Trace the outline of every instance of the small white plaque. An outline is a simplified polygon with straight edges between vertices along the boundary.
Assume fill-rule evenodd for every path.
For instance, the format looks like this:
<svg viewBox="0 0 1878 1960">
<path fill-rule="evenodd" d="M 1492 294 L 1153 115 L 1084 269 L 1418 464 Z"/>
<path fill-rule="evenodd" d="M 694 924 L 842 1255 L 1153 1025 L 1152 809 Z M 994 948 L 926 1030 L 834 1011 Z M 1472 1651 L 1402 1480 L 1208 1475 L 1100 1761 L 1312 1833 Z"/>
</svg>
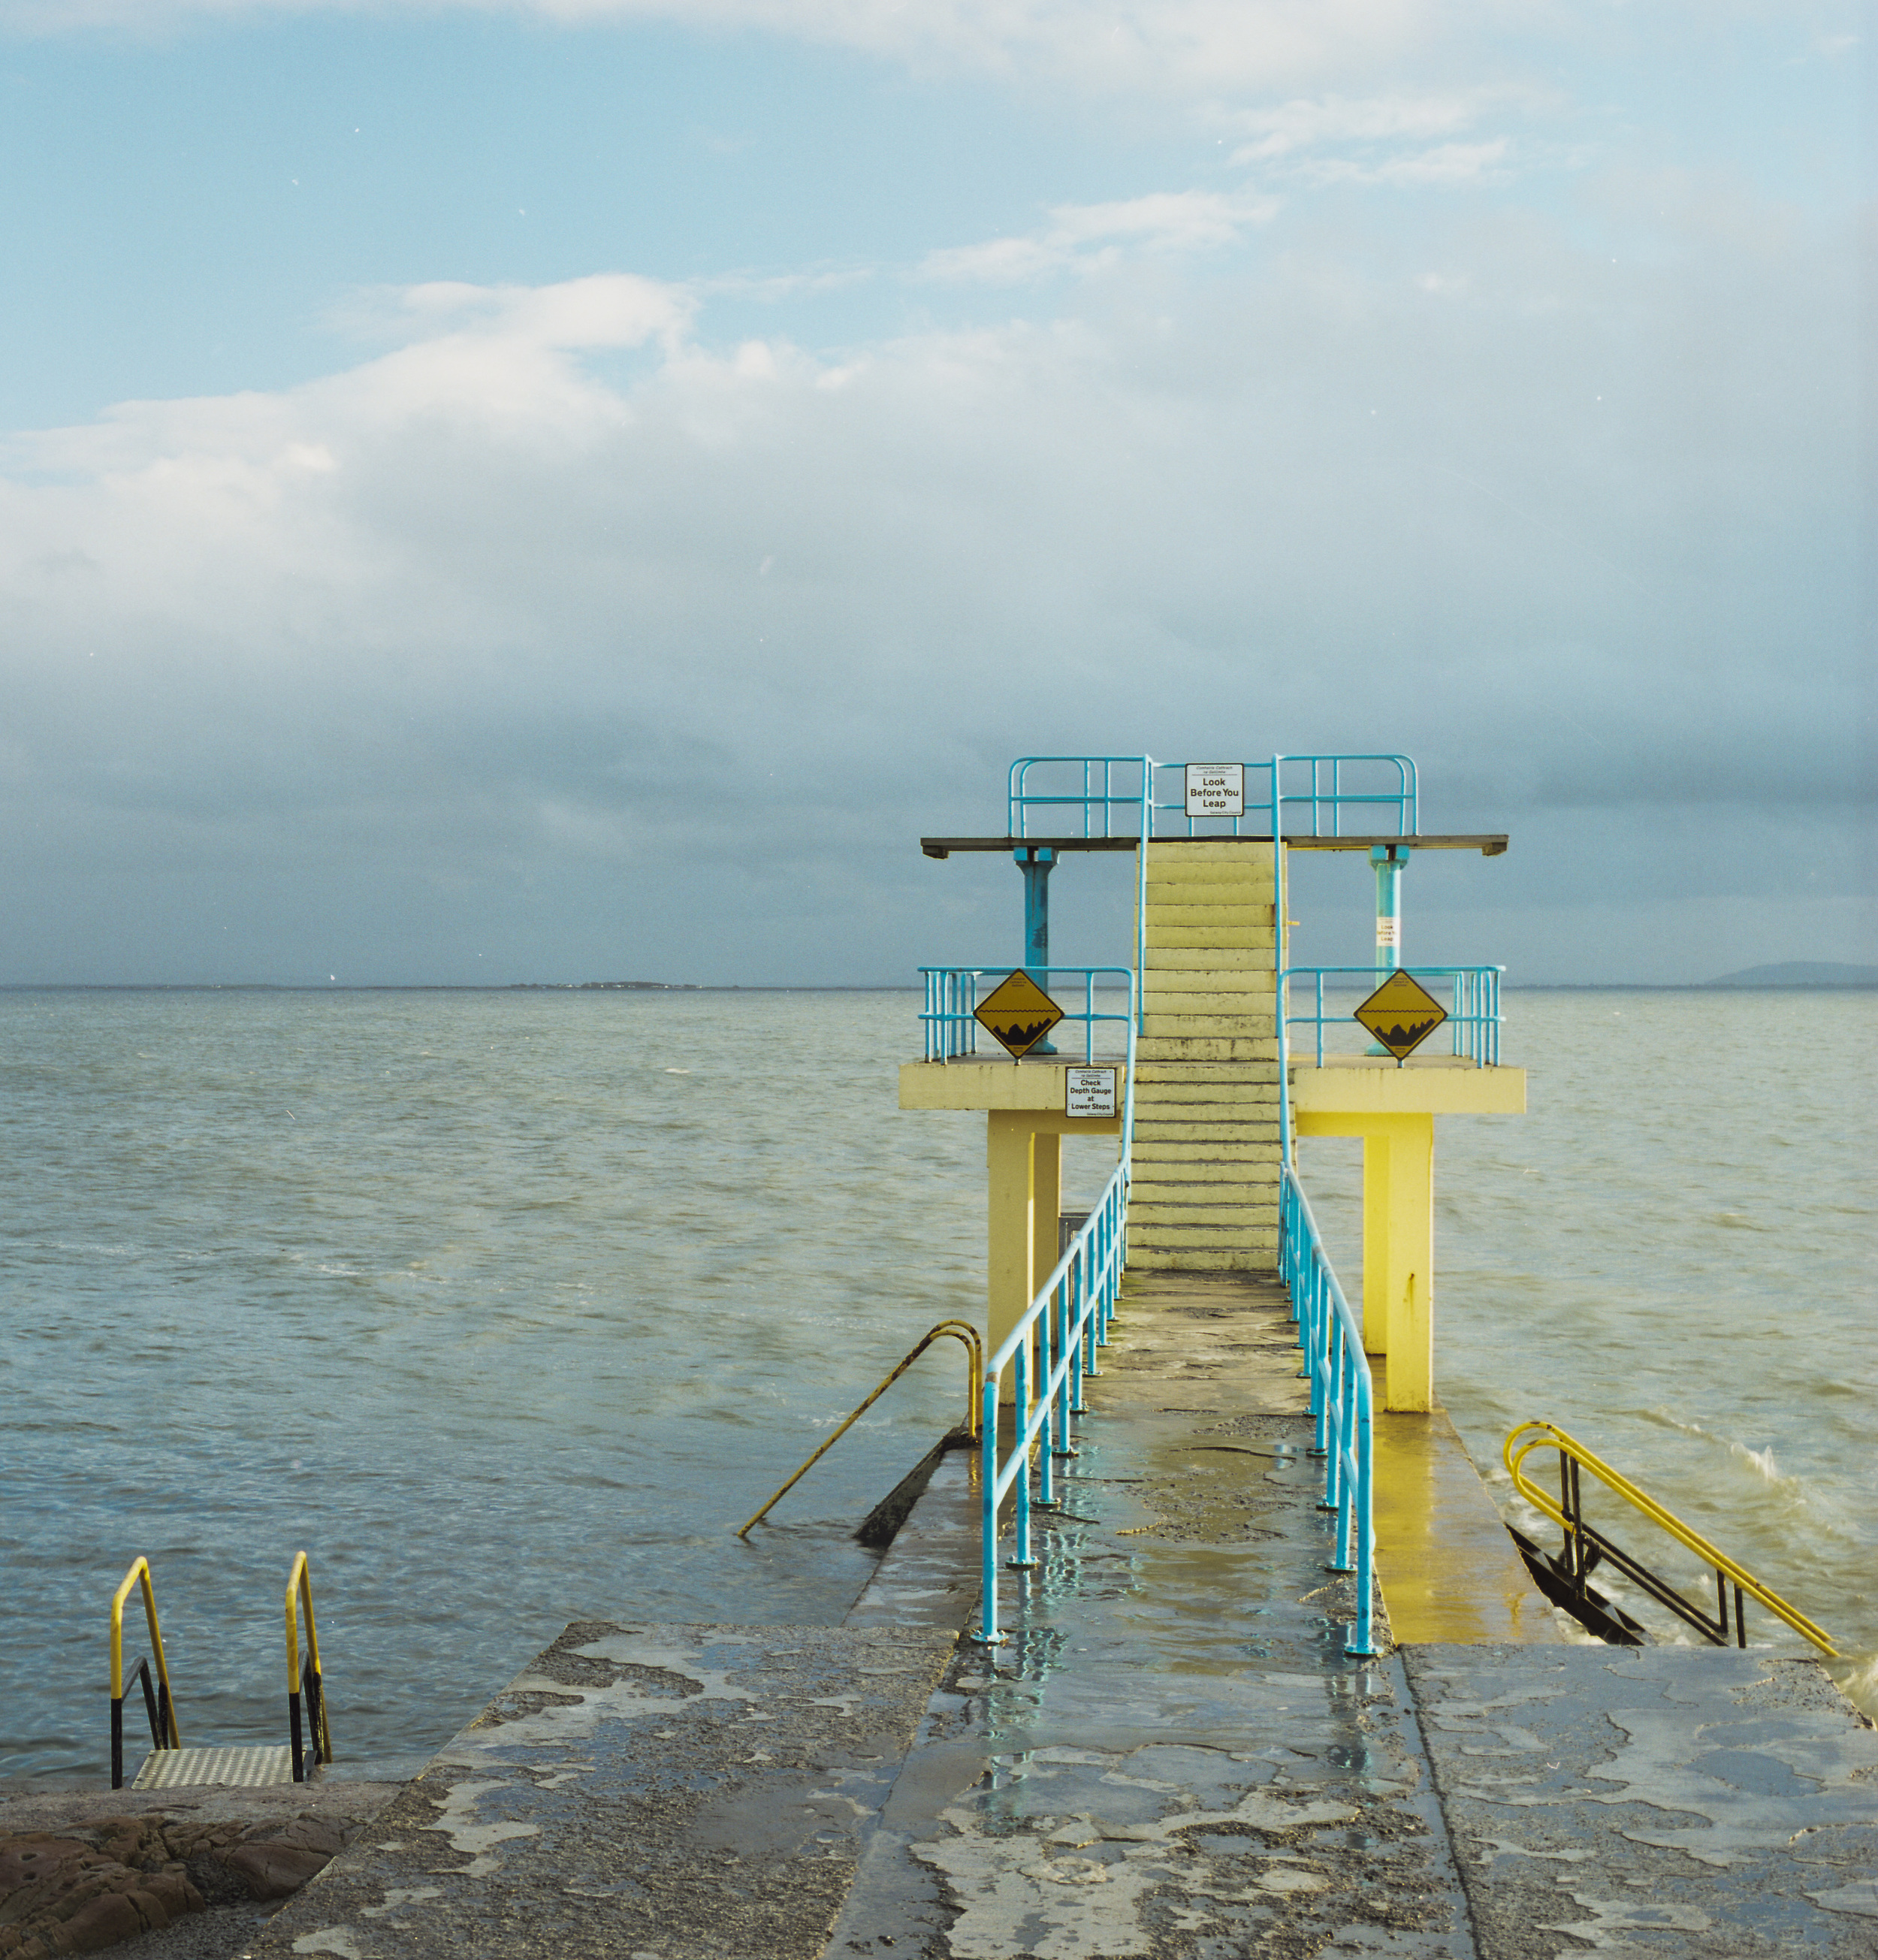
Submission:
<svg viewBox="0 0 1878 1960">
<path fill-rule="evenodd" d="M 1186 770 L 1186 813 L 1189 816 L 1240 816 L 1244 814 L 1243 764 L 1233 763 L 1216 765 L 1187 765 Z"/>
<path fill-rule="evenodd" d="M 1113 1117 L 1117 1114 L 1116 1096 L 1117 1070 L 1113 1068 L 1070 1068 L 1065 1071 L 1066 1096 L 1065 1113 L 1068 1117 Z"/>
<path fill-rule="evenodd" d="M 1379 915 L 1377 921 L 1376 943 L 1379 947 L 1392 948 L 1399 945 L 1399 921 L 1396 916 Z"/>
</svg>

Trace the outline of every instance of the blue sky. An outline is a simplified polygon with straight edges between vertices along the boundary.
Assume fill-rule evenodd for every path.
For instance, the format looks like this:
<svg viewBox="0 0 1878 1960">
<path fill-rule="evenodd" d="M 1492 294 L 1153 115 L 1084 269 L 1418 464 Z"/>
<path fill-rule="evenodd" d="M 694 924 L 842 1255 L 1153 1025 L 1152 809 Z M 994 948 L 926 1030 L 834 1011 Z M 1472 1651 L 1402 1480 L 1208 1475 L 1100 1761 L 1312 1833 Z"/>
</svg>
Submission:
<svg viewBox="0 0 1878 1960">
<path fill-rule="evenodd" d="M 1685 980 L 1777 958 L 1870 959 L 1871 606 L 1868 56 L 1851 6 L 1170 1 L 1151 10 L 1061 0 L 709 0 L 709 4 L 397 6 L 0 0 L 0 162 L 6 197 L 0 369 L 0 980 L 898 980 L 920 960 L 1007 953 L 1018 883 L 1009 867 L 919 859 L 921 832 L 997 829 L 1004 765 L 1018 752 L 1150 750 L 1170 760 L 1388 747 L 1421 762 L 1429 827 L 1512 832 L 1508 857 L 1418 864 L 1407 894 L 1412 957 L 1502 959 L 1522 978 Z M 1119 896 L 1086 865 L 1058 880 L 1062 956 L 1109 956 Z M 1364 883 L 1352 866 L 1311 896 L 1306 956 L 1362 958 Z"/>
</svg>

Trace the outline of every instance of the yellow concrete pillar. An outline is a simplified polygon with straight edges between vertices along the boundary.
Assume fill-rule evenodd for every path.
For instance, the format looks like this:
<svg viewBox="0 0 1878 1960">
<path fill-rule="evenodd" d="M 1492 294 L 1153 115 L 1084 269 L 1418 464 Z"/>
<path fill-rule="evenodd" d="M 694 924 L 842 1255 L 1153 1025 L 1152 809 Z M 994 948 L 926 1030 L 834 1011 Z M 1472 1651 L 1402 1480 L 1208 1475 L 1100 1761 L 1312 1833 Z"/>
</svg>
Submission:
<svg viewBox="0 0 1878 1960">
<path fill-rule="evenodd" d="M 1363 1317 L 1365 1349 L 1386 1359 L 1381 1406 L 1391 1411 L 1427 1411 L 1433 1409 L 1433 1113 L 1425 1112 L 1297 1112 L 1298 1135 L 1355 1135 L 1364 1141 Z"/>
<path fill-rule="evenodd" d="M 1364 1319 L 1367 1346 L 1371 1324 L 1371 1246 L 1380 1240 L 1383 1255 L 1373 1290 L 1387 1358 L 1385 1407 L 1387 1410 L 1426 1411 L 1434 1408 L 1432 1285 L 1434 1119 L 1432 1115 L 1402 1113 L 1370 1119 L 1388 1125 L 1386 1135 L 1366 1134 L 1364 1141 Z M 1380 1147 L 1386 1163 L 1374 1189 L 1369 1175 L 1371 1159 Z"/>
<path fill-rule="evenodd" d="M 1001 1347 L 1034 1297 L 1038 1217 L 1033 1116 L 1027 1110 L 992 1109 L 987 1112 L 988 1228 L 988 1356 Z"/>
<path fill-rule="evenodd" d="M 1387 1319 L 1389 1244 L 1388 1182 L 1393 1143 L 1388 1134 L 1365 1132 L 1362 1138 L 1363 1242 L 1362 1250 L 1362 1315 L 1364 1348 L 1371 1355 L 1386 1354 L 1389 1345 Z"/>
<path fill-rule="evenodd" d="M 1033 1299 L 1036 1289 L 1042 1286 L 1057 1264 L 1061 1200 L 1062 1134 L 1052 1132 L 1033 1132 L 1032 1157 Z"/>
</svg>

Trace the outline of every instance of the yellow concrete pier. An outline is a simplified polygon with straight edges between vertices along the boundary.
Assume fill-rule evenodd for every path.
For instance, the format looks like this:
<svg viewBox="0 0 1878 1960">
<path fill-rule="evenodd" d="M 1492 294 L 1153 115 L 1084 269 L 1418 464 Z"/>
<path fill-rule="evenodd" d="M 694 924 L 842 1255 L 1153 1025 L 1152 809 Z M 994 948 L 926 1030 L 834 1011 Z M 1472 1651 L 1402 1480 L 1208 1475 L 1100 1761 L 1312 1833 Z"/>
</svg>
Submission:
<svg viewBox="0 0 1878 1960">
<path fill-rule="evenodd" d="M 1378 1406 L 1395 1412 L 1429 1411 L 1435 1407 L 1434 1344 L 1435 1274 L 1433 1217 L 1435 1116 L 1523 1113 L 1526 1106 L 1525 1071 L 1517 1068 L 1479 1068 L 1459 1058 L 1437 1057 L 1399 1064 L 1387 1057 L 1345 1055 L 1326 1058 L 1325 1066 L 1293 1064 L 1290 1089 L 1297 1136 L 1354 1136 L 1363 1139 L 1363 1315 L 1364 1343 L 1378 1377 Z"/>
<path fill-rule="evenodd" d="M 904 1063 L 899 1072 L 899 1106 L 909 1109 L 983 1110 L 986 1115 L 988 1309 L 988 1352 L 995 1352 L 1017 1325 L 1057 1262 L 1062 1140 L 1064 1135 L 1120 1135 L 1121 1118 L 1071 1117 L 1065 1113 L 1067 1071 L 1079 1064 L 1067 1056 L 1012 1061 L 971 1056 L 942 1063 Z M 1103 1063 L 1116 1069 L 1117 1108 L 1123 1106 L 1128 1078 L 1125 1065 Z"/>
</svg>

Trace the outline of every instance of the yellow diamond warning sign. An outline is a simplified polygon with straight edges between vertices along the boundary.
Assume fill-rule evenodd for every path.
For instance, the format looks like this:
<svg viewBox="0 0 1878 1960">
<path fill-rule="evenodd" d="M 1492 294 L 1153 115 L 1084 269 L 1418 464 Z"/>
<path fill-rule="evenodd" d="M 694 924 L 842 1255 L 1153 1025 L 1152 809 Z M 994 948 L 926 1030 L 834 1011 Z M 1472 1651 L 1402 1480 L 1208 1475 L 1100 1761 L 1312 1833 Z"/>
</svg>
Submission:
<svg viewBox="0 0 1878 1960">
<path fill-rule="evenodd" d="M 1405 971 L 1395 971 L 1355 1011 L 1354 1017 L 1399 1061 L 1408 1056 L 1447 1017 L 1447 1012 L 1423 987 Z"/>
<path fill-rule="evenodd" d="M 1021 1058 L 1063 1018 L 1063 1011 L 1023 969 L 1012 972 L 975 1010 L 975 1018 L 1016 1058 Z"/>
</svg>

